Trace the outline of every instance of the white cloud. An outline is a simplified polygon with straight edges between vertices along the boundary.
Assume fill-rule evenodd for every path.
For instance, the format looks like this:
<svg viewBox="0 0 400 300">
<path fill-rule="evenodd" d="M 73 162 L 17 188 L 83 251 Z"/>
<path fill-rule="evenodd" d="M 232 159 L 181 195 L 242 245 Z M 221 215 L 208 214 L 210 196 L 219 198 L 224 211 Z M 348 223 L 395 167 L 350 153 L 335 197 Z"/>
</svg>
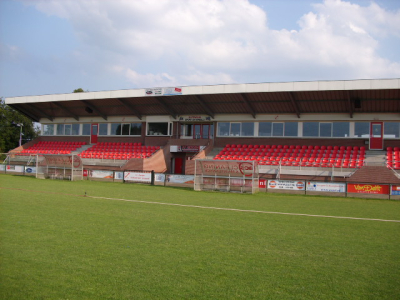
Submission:
<svg viewBox="0 0 400 300">
<path fill-rule="evenodd" d="M 267 25 L 267 15 L 262 9 L 244 0 L 118 0 L 112 1 L 76 0 L 36 0 L 33 4 L 42 12 L 69 20 L 86 51 L 96 53 L 92 59 L 119 74 L 138 87 L 228 83 L 235 82 L 273 81 L 282 78 L 289 80 L 342 79 L 390 77 L 400 77 L 400 65 L 379 55 L 380 42 L 383 37 L 400 38 L 400 9 L 396 12 L 387 11 L 373 3 L 366 7 L 339 0 L 327 0 L 313 6 L 313 11 L 306 14 L 298 21 L 300 28 L 296 30 L 289 29 L 271 30 Z"/>
</svg>

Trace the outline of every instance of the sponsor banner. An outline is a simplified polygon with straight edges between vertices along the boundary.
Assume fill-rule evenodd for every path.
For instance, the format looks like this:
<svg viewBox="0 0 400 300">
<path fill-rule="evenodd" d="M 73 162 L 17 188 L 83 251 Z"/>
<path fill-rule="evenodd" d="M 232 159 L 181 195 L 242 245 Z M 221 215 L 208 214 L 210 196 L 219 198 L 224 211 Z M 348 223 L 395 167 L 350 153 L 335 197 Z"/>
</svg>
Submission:
<svg viewBox="0 0 400 300">
<path fill-rule="evenodd" d="M 124 172 L 124 180 L 127 181 L 133 181 L 138 182 L 151 183 L 151 173 L 130 172 Z"/>
<path fill-rule="evenodd" d="M 393 185 L 391 191 L 391 195 L 400 195 L 400 185 Z"/>
<path fill-rule="evenodd" d="M 229 161 L 207 160 L 197 160 L 196 164 L 197 163 L 202 170 L 203 175 L 231 176 L 241 177 L 245 176 L 250 177 L 258 170 L 256 162 Z M 253 169 L 253 165 L 254 166 L 256 170 Z"/>
<path fill-rule="evenodd" d="M 94 178 L 103 178 L 101 179 L 111 178 L 111 180 L 114 176 L 113 175 L 113 171 L 97 170 L 92 170 L 91 173 L 91 177 Z"/>
<path fill-rule="evenodd" d="M 306 187 L 307 191 L 312 191 L 331 192 L 340 192 L 344 193 L 346 190 L 346 184 L 344 183 L 336 183 L 322 182 L 308 181 Z"/>
<path fill-rule="evenodd" d="M 83 172 L 83 176 L 86 177 L 88 176 L 88 170 L 84 169 Z"/>
<path fill-rule="evenodd" d="M 36 174 L 36 167 L 25 166 L 25 173 L 32 174 Z"/>
<path fill-rule="evenodd" d="M 75 155 L 73 157 L 74 157 L 72 162 L 72 156 L 73 155 L 48 155 L 44 154 L 40 156 L 42 156 L 46 159 L 38 164 L 41 166 L 45 166 L 47 162 L 47 166 L 66 167 L 71 167 L 73 161 L 73 166 L 74 168 L 78 168 L 82 166 L 82 162 L 79 156 Z"/>
<path fill-rule="evenodd" d="M 200 150 L 200 146 L 196 145 L 183 145 L 181 146 L 180 147 L 180 152 L 199 152 Z"/>
<path fill-rule="evenodd" d="M 0 171 L 5 171 L 6 167 L 5 165 L 0 165 Z"/>
<path fill-rule="evenodd" d="M 148 96 L 154 96 L 167 95 L 165 96 L 172 95 L 182 95 L 182 88 L 180 87 L 168 87 L 164 88 L 150 88 L 145 90 L 145 95 Z"/>
<path fill-rule="evenodd" d="M 184 122 L 198 122 L 211 121 L 211 117 L 210 116 L 192 115 L 190 116 L 183 116 L 179 117 L 179 121 Z"/>
<path fill-rule="evenodd" d="M 165 174 L 159 173 L 160 174 L 155 174 L 155 182 L 165 182 Z"/>
<path fill-rule="evenodd" d="M 192 175 L 167 175 L 167 182 L 174 183 L 189 184 L 193 184 L 194 182 L 194 176 Z"/>
<path fill-rule="evenodd" d="M 14 172 L 23 173 L 24 171 L 24 166 L 12 165 L 7 165 L 6 168 L 6 172 Z"/>
<path fill-rule="evenodd" d="M 267 179 L 259 179 L 259 188 L 266 188 L 266 182 L 267 184 L 266 180 Z"/>
<path fill-rule="evenodd" d="M 374 194 L 389 194 L 389 185 L 366 184 L 350 184 L 350 182 L 347 186 L 347 192 L 350 193 L 355 193 Z"/>
<path fill-rule="evenodd" d="M 114 175 L 114 179 L 121 180 L 125 179 L 124 178 L 123 172 L 115 172 Z"/>
<path fill-rule="evenodd" d="M 252 187 L 252 180 L 246 180 L 237 178 L 235 179 L 230 179 L 230 186 L 243 187 L 243 186 L 248 187 Z"/>
<path fill-rule="evenodd" d="M 294 190 L 305 190 L 305 181 L 291 180 L 268 180 L 268 189 L 275 189 Z"/>
</svg>

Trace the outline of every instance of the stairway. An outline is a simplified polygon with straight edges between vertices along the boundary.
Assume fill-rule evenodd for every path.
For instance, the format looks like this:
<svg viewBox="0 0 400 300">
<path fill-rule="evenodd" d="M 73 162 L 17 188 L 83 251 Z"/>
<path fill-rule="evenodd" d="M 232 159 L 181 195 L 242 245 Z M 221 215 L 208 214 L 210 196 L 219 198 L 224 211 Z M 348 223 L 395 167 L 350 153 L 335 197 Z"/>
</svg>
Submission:
<svg viewBox="0 0 400 300">
<path fill-rule="evenodd" d="M 386 151 L 373 151 L 369 150 L 367 151 L 366 152 L 365 165 L 370 166 L 386 166 Z"/>
<path fill-rule="evenodd" d="M 220 150 L 221 152 L 223 148 L 213 148 L 210 152 L 206 157 L 206 159 L 213 159 L 219 152 L 220 154 Z"/>
<path fill-rule="evenodd" d="M 363 166 L 354 173 L 347 181 L 350 182 L 360 183 L 391 184 L 400 184 L 400 179 L 398 178 L 393 170 L 389 169 L 385 166 Z"/>
</svg>

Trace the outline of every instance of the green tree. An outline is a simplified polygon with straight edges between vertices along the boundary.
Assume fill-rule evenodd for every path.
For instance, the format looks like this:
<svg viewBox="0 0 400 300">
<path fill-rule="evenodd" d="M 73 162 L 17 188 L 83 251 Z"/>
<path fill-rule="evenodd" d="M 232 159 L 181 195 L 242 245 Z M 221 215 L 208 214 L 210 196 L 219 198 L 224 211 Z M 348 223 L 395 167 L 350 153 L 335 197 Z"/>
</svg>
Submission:
<svg viewBox="0 0 400 300">
<path fill-rule="evenodd" d="M 22 144 L 23 144 L 37 137 L 39 133 L 39 129 L 35 127 L 34 123 L 32 120 L 5 104 L 4 98 L 0 98 L 0 153 L 5 153 L 19 146 L 19 143 L 21 128 L 18 124 L 22 124 Z"/>
<path fill-rule="evenodd" d="M 73 92 L 73 93 L 77 93 L 86 92 L 81 88 L 77 88 L 79 89 L 75 89 Z"/>
</svg>

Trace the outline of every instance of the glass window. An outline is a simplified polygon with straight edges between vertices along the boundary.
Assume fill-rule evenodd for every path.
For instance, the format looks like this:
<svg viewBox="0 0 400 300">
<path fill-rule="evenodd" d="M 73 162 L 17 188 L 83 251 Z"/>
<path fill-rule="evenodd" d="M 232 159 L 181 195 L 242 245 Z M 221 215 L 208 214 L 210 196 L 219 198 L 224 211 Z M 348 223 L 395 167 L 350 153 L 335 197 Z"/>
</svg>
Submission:
<svg viewBox="0 0 400 300">
<path fill-rule="evenodd" d="M 271 132 L 272 124 L 271 122 L 260 122 L 259 125 L 259 131 L 258 135 L 261 136 L 271 136 Z"/>
<path fill-rule="evenodd" d="M 286 122 L 285 125 L 284 132 L 284 136 L 290 136 L 294 137 L 298 136 L 298 122 Z"/>
<path fill-rule="evenodd" d="M 43 127 L 43 135 L 54 135 L 54 124 L 50 124 L 48 125 L 44 124 Z"/>
<path fill-rule="evenodd" d="M 230 134 L 232 136 L 240 136 L 241 124 L 242 123 L 231 123 Z"/>
<path fill-rule="evenodd" d="M 320 124 L 319 122 L 319 136 L 322 137 L 331 137 L 332 135 L 332 123 L 325 122 L 321 122 Z"/>
<path fill-rule="evenodd" d="M 333 137 L 349 137 L 349 122 L 334 122 L 333 125 Z"/>
<path fill-rule="evenodd" d="M 369 137 L 370 125 L 370 123 L 366 122 L 355 122 L 355 137 Z"/>
<path fill-rule="evenodd" d="M 380 138 L 382 134 L 382 125 L 380 124 L 372 124 L 372 133 L 371 133 L 373 137 L 378 137 Z"/>
<path fill-rule="evenodd" d="M 230 123 L 228 122 L 219 122 L 218 125 L 218 136 L 229 136 Z"/>
<path fill-rule="evenodd" d="M 57 135 L 64 135 L 64 124 L 57 124 Z"/>
<path fill-rule="evenodd" d="M 131 124 L 130 131 L 130 135 L 139 135 L 140 137 L 141 133 L 142 123 L 131 123 L 130 126 Z"/>
<path fill-rule="evenodd" d="M 272 123 L 272 135 L 275 136 L 283 136 L 283 131 L 284 133 L 283 126 L 284 128 L 284 123 Z"/>
<path fill-rule="evenodd" d="M 108 124 L 106 123 L 102 123 L 100 124 L 99 125 L 99 135 L 107 135 L 108 133 Z"/>
<path fill-rule="evenodd" d="M 241 136 L 254 136 L 254 123 L 242 123 L 241 134 Z"/>
<path fill-rule="evenodd" d="M 122 124 L 122 135 L 129 135 L 130 133 L 130 124 Z"/>
<path fill-rule="evenodd" d="M 72 124 L 71 136 L 72 135 L 79 135 L 80 124 Z"/>
<path fill-rule="evenodd" d="M 214 136 L 214 124 L 211 124 L 210 127 L 210 138 L 213 138 Z"/>
<path fill-rule="evenodd" d="M 319 122 L 304 122 L 303 125 L 303 136 L 306 137 L 318 137 L 319 135 Z"/>
<path fill-rule="evenodd" d="M 148 123 L 148 130 L 147 134 L 150 135 L 168 135 L 168 130 L 169 126 L 167 125 L 170 123 L 166 122 L 161 122 L 159 123 Z"/>
<path fill-rule="evenodd" d="M 121 135 L 121 124 L 117 123 L 112 123 L 111 126 L 111 135 Z"/>
<path fill-rule="evenodd" d="M 399 127 L 400 123 L 398 122 L 385 122 L 384 125 L 384 136 L 388 138 L 399 138 Z"/>
<path fill-rule="evenodd" d="M 91 124 L 82 124 L 82 135 L 91 135 Z"/>
<path fill-rule="evenodd" d="M 70 124 L 66 124 L 64 125 L 65 135 L 71 135 L 71 133 L 72 125 Z"/>
</svg>

